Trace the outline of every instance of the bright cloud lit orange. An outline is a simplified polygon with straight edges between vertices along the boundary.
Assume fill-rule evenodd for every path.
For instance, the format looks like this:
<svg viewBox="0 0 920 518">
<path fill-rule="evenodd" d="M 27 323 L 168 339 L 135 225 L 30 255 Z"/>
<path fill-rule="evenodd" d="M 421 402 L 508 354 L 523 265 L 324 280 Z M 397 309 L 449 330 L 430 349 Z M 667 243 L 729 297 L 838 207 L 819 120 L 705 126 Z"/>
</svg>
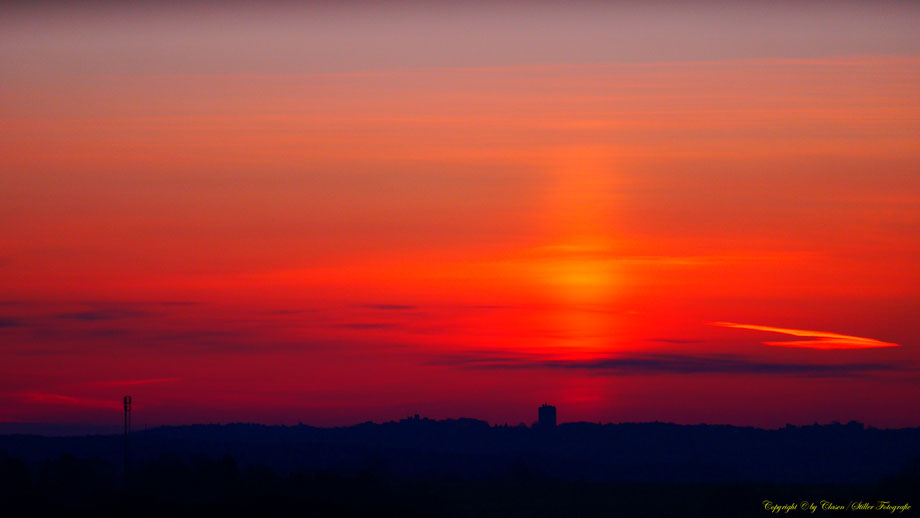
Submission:
<svg viewBox="0 0 920 518">
<path fill-rule="evenodd" d="M 898 347 L 899 344 L 880 341 L 875 339 L 818 331 L 801 330 L 776 327 L 725 322 L 716 322 L 712 325 L 724 327 L 762 331 L 778 333 L 799 337 L 814 338 L 810 340 L 772 341 L 762 342 L 766 345 L 786 347 L 797 347 L 817 349 L 859 349 L 885 347 Z"/>
</svg>

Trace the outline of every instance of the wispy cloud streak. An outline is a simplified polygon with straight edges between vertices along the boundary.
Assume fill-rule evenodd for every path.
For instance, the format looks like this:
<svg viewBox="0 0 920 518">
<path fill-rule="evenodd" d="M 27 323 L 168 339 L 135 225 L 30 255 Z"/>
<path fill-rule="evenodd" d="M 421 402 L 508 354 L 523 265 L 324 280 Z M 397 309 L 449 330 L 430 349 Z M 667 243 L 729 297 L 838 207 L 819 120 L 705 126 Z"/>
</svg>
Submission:
<svg viewBox="0 0 920 518">
<path fill-rule="evenodd" d="M 491 352 L 458 354 L 441 357 L 429 363 L 436 365 L 449 365 L 477 369 L 553 369 L 578 370 L 613 376 L 672 374 L 686 375 L 693 374 L 746 374 L 779 375 L 807 377 L 855 377 L 880 372 L 910 371 L 912 367 L 887 363 L 783 363 L 733 355 L 628 354 L 618 356 L 581 360 L 545 359 L 533 356 L 503 355 Z"/>
<path fill-rule="evenodd" d="M 890 347 L 897 347 L 901 344 L 885 342 L 869 338 L 819 331 L 791 329 L 768 326 L 722 322 L 713 322 L 712 325 L 723 327 L 780 333 L 798 337 L 810 338 L 806 340 L 774 341 L 762 342 L 763 344 L 773 346 L 807 348 L 827 350 L 836 349 L 856 349 Z"/>
<path fill-rule="evenodd" d="M 14 395 L 27 402 L 37 404 L 46 404 L 85 407 L 115 409 L 120 408 L 120 402 L 116 401 L 101 400 L 77 397 L 51 393 L 30 393 L 19 393 Z"/>
<path fill-rule="evenodd" d="M 125 380 L 107 381 L 99 382 L 98 385 L 103 386 L 117 387 L 124 386 L 133 386 L 151 384 L 168 383 L 181 381 L 181 378 L 157 378 L 133 380 Z"/>
<path fill-rule="evenodd" d="M 360 305 L 357 307 L 386 311 L 407 311 L 414 310 L 418 309 L 418 306 L 405 304 L 381 303 L 376 304 L 366 304 Z"/>
</svg>

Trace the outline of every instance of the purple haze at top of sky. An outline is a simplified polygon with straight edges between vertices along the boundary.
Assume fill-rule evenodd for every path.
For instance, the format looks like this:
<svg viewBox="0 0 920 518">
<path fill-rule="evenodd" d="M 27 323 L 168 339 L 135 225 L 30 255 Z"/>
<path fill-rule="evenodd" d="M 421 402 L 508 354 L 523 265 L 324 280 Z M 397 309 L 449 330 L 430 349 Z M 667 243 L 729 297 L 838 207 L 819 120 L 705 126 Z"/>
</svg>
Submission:
<svg viewBox="0 0 920 518">
<path fill-rule="evenodd" d="M 803 59 L 857 54 L 916 55 L 920 49 L 915 23 L 920 5 L 914 2 L 671 2 L 508 2 L 496 4 L 467 2 L 323 3 L 200 3 L 162 6 L 158 2 L 20 5 L 6 8 L 0 23 L 0 57 L 5 73 L 138 74 L 186 74 L 237 73 L 248 74 L 368 72 L 419 67 L 465 67 L 589 63 L 699 61 L 760 58 L 788 58 Z"/>
</svg>

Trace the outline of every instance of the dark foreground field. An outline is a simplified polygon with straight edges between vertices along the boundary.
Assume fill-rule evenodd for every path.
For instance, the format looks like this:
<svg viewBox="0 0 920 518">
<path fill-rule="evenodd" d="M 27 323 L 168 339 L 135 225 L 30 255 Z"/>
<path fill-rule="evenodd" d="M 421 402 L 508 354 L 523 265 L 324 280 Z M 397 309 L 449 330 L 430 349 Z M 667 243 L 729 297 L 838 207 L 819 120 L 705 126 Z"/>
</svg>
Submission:
<svg viewBox="0 0 920 518">
<path fill-rule="evenodd" d="M 316 472 L 292 472 L 283 475 L 263 466 L 250 466 L 242 470 L 230 456 L 215 460 L 197 456 L 186 461 L 172 456 L 136 467 L 125 481 L 109 462 L 64 456 L 31 469 L 20 459 L 6 457 L 2 462 L 3 516 L 342 516 L 717 516 L 769 516 L 764 500 L 780 505 L 798 504 L 805 500 L 819 505 L 817 513 L 835 517 L 841 513 L 820 510 L 821 500 L 847 506 L 851 501 L 915 505 L 920 479 L 919 466 L 874 484 L 722 484 L 594 482 L 556 480 L 522 471 L 504 478 L 482 480 L 401 478 L 369 468 L 356 473 Z M 845 515 L 889 516 L 891 511 L 847 511 Z M 798 509 L 791 511 L 792 516 L 812 513 Z M 913 507 L 900 515 L 915 515 Z"/>
<path fill-rule="evenodd" d="M 65 455 L 31 470 L 22 460 L 6 457 L 2 462 L 3 516 L 351 516 L 628 516 L 771 516 L 763 501 L 801 506 L 802 500 L 819 504 L 818 515 L 837 516 L 841 513 L 820 510 L 821 500 L 846 505 L 855 500 L 877 505 L 878 501 L 915 505 L 920 479 L 918 466 L 878 483 L 846 485 L 762 484 L 614 483 L 557 480 L 533 475 L 524 470 L 505 478 L 488 480 L 399 478 L 370 468 L 354 473 L 318 472 L 293 472 L 282 475 L 266 467 L 250 466 L 242 470 L 231 457 L 216 459 L 197 457 L 186 461 L 169 457 L 135 468 L 124 481 L 112 465 L 100 460 L 84 460 Z M 844 515 L 888 516 L 893 513 L 885 511 L 848 512 Z M 792 516 L 812 513 L 798 509 L 790 512 Z M 913 507 L 900 515 L 915 515 Z"/>
<path fill-rule="evenodd" d="M 67 437 L 0 435 L 0 516 L 537 516 L 804 516 L 916 516 L 920 475 L 918 430 L 872 430 L 857 424 L 765 430 L 708 426 L 575 424 L 542 431 L 524 427 L 492 427 L 475 420 L 434 421 L 415 420 L 332 429 L 240 425 L 163 428 L 132 435 L 128 471 L 124 472 L 124 439 L 117 435 Z M 794 507 L 768 509 L 765 502 Z"/>
</svg>

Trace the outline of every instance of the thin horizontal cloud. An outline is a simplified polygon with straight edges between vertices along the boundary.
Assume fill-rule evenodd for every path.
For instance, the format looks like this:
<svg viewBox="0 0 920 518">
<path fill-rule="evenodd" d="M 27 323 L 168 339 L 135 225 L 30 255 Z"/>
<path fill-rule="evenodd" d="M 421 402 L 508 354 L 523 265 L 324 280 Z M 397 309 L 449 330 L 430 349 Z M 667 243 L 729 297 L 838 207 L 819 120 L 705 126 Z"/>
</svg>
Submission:
<svg viewBox="0 0 920 518">
<path fill-rule="evenodd" d="M 168 383 L 181 381 L 181 378 L 172 377 L 174 378 L 156 378 L 133 380 L 128 380 L 106 381 L 97 383 L 97 385 L 102 386 L 116 387 L 125 386 L 133 386 L 151 384 Z"/>
<path fill-rule="evenodd" d="M 280 316 L 297 315 L 305 313 L 308 310 L 302 309 L 278 309 L 274 310 L 270 310 L 262 312 L 260 314 L 269 315 Z"/>
<path fill-rule="evenodd" d="M 150 313 L 135 310 L 123 309 L 95 309 L 84 311 L 58 314 L 57 317 L 63 319 L 87 321 L 96 321 L 115 320 L 131 318 L 140 318 L 150 316 Z"/>
<path fill-rule="evenodd" d="M 23 325 L 23 323 L 17 319 L 5 318 L 0 318 L 0 328 L 7 327 L 17 327 Z"/>
<path fill-rule="evenodd" d="M 198 301 L 155 301 L 133 301 L 121 302 L 117 301 L 87 302 L 82 305 L 90 309 L 60 313 L 55 316 L 62 319 L 89 321 L 95 321 L 116 320 L 132 318 L 142 318 L 156 316 L 162 311 L 178 308 L 183 308 L 200 305 Z M 158 311 L 155 313 L 151 310 Z"/>
<path fill-rule="evenodd" d="M 775 341 L 762 342 L 763 344 L 773 346 L 807 348 L 827 350 L 836 349 L 855 349 L 889 347 L 897 347 L 901 344 L 885 342 L 873 339 L 820 331 L 801 330 L 758 325 L 742 324 L 727 322 L 715 322 L 711 325 L 723 327 L 771 332 L 785 334 L 798 337 L 811 338 L 807 340 Z"/>
<path fill-rule="evenodd" d="M 752 374 L 812 377 L 850 377 L 888 371 L 909 371 L 907 366 L 884 363 L 858 363 L 836 364 L 808 363 L 785 363 L 766 361 L 754 358 L 730 355 L 629 354 L 619 356 L 580 360 L 544 359 L 532 356 L 513 356 L 487 352 L 485 353 L 448 355 L 429 362 L 435 365 L 451 365 L 477 369 L 557 369 L 590 371 L 599 374 L 619 376 L 669 374 L 687 375 L 694 374 Z"/>
<path fill-rule="evenodd" d="M 427 365 L 460 366 L 474 367 L 479 366 L 500 368 L 506 366 L 510 368 L 521 367 L 530 365 L 538 358 L 533 355 L 517 355 L 504 351 L 477 351 L 473 353 L 442 354 L 428 361 Z"/>
<path fill-rule="evenodd" d="M 405 311 L 418 309 L 418 307 L 413 305 L 399 304 L 391 304 L 385 303 L 383 304 L 366 304 L 359 306 L 364 308 L 391 311 Z"/>
<path fill-rule="evenodd" d="M 386 329 L 395 327 L 395 325 L 391 323 L 367 322 L 357 322 L 353 323 L 347 323 L 339 324 L 333 327 L 344 329 L 359 330 L 363 330 Z"/>
<path fill-rule="evenodd" d="M 575 369 L 586 369 L 600 371 L 611 374 L 651 374 L 660 373 L 683 374 L 757 374 L 794 375 L 809 377 L 849 377 L 870 372 L 900 370 L 896 365 L 873 363 L 839 364 L 805 364 L 768 362 L 750 358 L 731 356 L 646 355 L 621 358 L 614 358 L 577 362 L 556 361 L 543 363 L 545 367 Z"/>
<path fill-rule="evenodd" d="M 101 400 L 69 396 L 60 394 L 27 392 L 23 393 L 12 394 L 29 403 L 60 405 L 97 408 L 117 409 L 121 408 L 121 401 L 111 400 Z"/>
<path fill-rule="evenodd" d="M 113 300 L 111 301 L 101 300 L 95 301 L 84 301 L 83 304 L 87 306 L 105 308 L 117 307 L 122 308 L 153 307 L 185 307 L 202 305 L 202 302 L 189 300 L 131 300 L 125 301 Z"/>
<path fill-rule="evenodd" d="M 83 353 L 92 352 L 98 354 L 122 353 L 132 350 L 167 351 L 172 354 L 233 353 L 245 352 L 339 350 L 344 347 L 364 349 L 393 346 L 390 342 L 383 344 L 379 338 L 369 341 L 353 336 L 345 336 L 342 330 L 383 329 L 398 326 L 381 320 L 358 320 L 342 323 L 345 327 L 323 322 L 296 322 L 290 327 L 300 329 L 307 324 L 326 331 L 339 329 L 342 336 L 305 339 L 294 336 L 286 337 L 277 331 L 284 328 L 275 324 L 267 325 L 261 320 L 228 319 L 205 315 L 192 323 L 180 316 L 158 325 L 149 325 L 145 322 L 134 322 L 127 320 L 98 321 L 75 329 L 70 321 L 54 318 L 28 324 L 27 331 L 29 335 L 18 341 L 0 341 L 0 350 L 20 356 L 51 355 L 71 355 L 77 350 Z M 3 328 L 0 333 L 8 333 Z"/>
</svg>

